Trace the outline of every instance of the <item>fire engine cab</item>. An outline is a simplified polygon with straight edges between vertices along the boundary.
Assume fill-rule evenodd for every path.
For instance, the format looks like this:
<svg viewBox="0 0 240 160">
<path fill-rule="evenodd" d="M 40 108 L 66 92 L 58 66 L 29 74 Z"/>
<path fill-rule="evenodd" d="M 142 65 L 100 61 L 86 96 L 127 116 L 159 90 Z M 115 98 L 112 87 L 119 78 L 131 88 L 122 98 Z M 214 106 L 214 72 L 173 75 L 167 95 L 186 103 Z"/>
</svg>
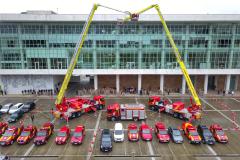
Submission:
<svg viewBox="0 0 240 160">
<path fill-rule="evenodd" d="M 117 103 L 110 105 L 107 108 L 107 119 L 110 120 L 114 121 L 117 120 L 135 120 L 133 121 L 143 120 L 147 118 L 145 110 L 145 105 L 141 104 L 122 104 L 120 105 Z"/>
<path fill-rule="evenodd" d="M 201 144 L 201 138 L 198 133 L 196 127 L 194 127 L 191 123 L 187 122 L 185 122 L 182 124 L 182 128 L 184 133 L 187 137 L 189 139 L 189 143 L 200 144 Z"/>
</svg>

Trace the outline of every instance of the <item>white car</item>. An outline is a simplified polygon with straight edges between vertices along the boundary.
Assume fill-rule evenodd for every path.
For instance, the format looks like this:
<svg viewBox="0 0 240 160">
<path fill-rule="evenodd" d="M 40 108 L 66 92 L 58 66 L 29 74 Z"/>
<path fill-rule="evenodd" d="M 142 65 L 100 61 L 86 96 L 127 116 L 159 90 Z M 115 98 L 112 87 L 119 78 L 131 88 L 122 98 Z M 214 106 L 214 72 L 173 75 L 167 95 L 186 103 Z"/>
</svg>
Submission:
<svg viewBox="0 0 240 160">
<path fill-rule="evenodd" d="M 122 123 L 116 123 L 114 129 L 114 141 L 117 142 L 123 142 L 124 140 L 124 131 Z"/>
<path fill-rule="evenodd" d="M 9 113 L 10 114 L 11 114 L 17 111 L 22 109 L 24 105 L 23 103 L 18 103 L 16 104 L 10 108 Z"/>
<path fill-rule="evenodd" d="M 5 104 L 1 109 L 0 112 L 3 113 L 8 113 L 8 112 L 13 105 L 13 103 L 7 103 L 9 104 Z"/>
</svg>

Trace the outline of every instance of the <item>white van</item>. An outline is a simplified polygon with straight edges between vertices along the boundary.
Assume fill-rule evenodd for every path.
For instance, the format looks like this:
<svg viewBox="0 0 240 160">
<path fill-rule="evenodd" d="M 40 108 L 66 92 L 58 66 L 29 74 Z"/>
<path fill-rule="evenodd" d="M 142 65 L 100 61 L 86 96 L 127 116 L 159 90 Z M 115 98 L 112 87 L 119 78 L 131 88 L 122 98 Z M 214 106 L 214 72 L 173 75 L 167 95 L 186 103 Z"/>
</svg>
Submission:
<svg viewBox="0 0 240 160">
<path fill-rule="evenodd" d="M 114 141 L 117 142 L 123 142 L 124 140 L 124 131 L 122 123 L 115 123 L 114 130 Z"/>
</svg>

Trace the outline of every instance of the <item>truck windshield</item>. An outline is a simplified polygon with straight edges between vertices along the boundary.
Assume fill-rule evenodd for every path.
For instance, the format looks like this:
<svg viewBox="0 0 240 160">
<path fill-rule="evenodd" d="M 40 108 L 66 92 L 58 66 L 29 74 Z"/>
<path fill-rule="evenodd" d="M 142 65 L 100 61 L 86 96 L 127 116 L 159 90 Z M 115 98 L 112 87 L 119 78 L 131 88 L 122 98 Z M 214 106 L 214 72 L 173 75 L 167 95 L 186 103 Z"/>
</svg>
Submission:
<svg viewBox="0 0 240 160">
<path fill-rule="evenodd" d="M 37 132 L 37 136 L 46 136 L 46 131 L 39 131 L 41 132 Z"/>
</svg>

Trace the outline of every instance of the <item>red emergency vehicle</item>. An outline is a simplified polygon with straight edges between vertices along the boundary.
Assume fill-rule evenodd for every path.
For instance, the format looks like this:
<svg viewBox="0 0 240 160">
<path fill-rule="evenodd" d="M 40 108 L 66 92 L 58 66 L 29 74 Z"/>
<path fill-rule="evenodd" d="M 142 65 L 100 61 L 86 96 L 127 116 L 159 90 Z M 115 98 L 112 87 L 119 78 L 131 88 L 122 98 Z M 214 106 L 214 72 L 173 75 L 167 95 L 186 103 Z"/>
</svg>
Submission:
<svg viewBox="0 0 240 160">
<path fill-rule="evenodd" d="M 38 146 L 39 145 L 46 144 L 47 141 L 53 133 L 54 127 L 54 126 L 51 122 L 47 122 L 45 123 L 44 123 L 43 127 L 38 130 L 35 138 L 34 139 L 34 144 Z"/>
<path fill-rule="evenodd" d="M 189 143 L 200 144 L 201 144 L 201 138 L 198 133 L 196 127 L 194 127 L 191 123 L 187 122 L 185 122 L 182 124 L 182 128 L 184 132 L 184 133 L 189 140 Z"/>
<path fill-rule="evenodd" d="M 135 123 L 130 123 L 128 126 L 128 140 L 131 141 L 138 141 L 139 139 L 138 127 L 137 126 Z"/>
<path fill-rule="evenodd" d="M 1 137 L 0 140 L 0 145 L 4 146 L 9 145 L 14 143 L 14 142 L 18 137 L 21 133 L 23 129 L 23 125 L 22 125 L 19 127 L 13 126 L 9 127 Z"/>
<path fill-rule="evenodd" d="M 0 136 L 3 134 L 8 127 L 8 124 L 5 122 L 0 122 Z"/>
<path fill-rule="evenodd" d="M 144 124 L 141 124 L 139 129 L 139 133 L 142 139 L 143 140 L 148 141 L 152 141 L 152 130 L 147 124 L 143 123 Z"/>
<path fill-rule="evenodd" d="M 70 135 L 70 130 L 67 126 L 63 126 L 62 129 L 61 127 L 55 139 L 56 144 L 66 144 L 67 141 Z"/>
<path fill-rule="evenodd" d="M 212 124 L 210 127 L 210 131 L 212 132 L 213 136 L 217 142 L 223 143 L 227 143 L 228 142 L 228 138 L 227 136 L 220 125 L 218 124 Z"/>
<path fill-rule="evenodd" d="M 85 126 L 81 125 L 80 125 L 76 126 L 76 127 L 74 131 L 73 136 L 71 138 L 71 144 L 77 145 L 78 144 L 82 144 L 83 141 L 85 136 Z"/>
<path fill-rule="evenodd" d="M 21 135 L 17 138 L 17 143 L 20 144 L 26 144 L 30 142 L 31 140 L 32 139 L 33 139 L 36 134 L 37 130 L 36 126 L 32 125 L 30 125 L 23 129 L 22 133 L 21 131 Z"/>
<path fill-rule="evenodd" d="M 122 104 L 120 105 L 117 103 L 110 105 L 107 108 L 107 119 L 110 120 L 114 121 L 117 120 L 133 120 L 135 121 L 142 120 L 146 119 L 145 106 L 142 104 Z"/>
<path fill-rule="evenodd" d="M 154 130 L 158 140 L 160 141 L 158 142 L 162 142 L 165 143 L 170 141 L 170 137 L 167 131 L 167 129 L 164 124 L 165 123 L 157 122 L 156 121 Z"/>
</svg>

